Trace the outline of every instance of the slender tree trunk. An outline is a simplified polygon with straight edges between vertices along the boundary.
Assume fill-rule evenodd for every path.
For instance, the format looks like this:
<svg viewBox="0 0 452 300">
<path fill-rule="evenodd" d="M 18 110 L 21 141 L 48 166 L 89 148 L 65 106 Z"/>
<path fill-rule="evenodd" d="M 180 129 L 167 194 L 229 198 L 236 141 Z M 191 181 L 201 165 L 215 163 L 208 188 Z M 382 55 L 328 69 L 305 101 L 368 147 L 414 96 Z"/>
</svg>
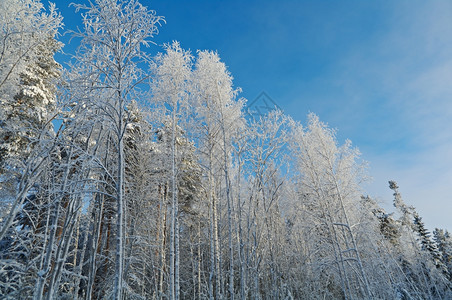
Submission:
<svg viewBox="0 0 452 300">
<path fill-rule="evenodd" d="M 79 214 L 76 223 L 76 235 L 74 243 L 74 252 L 73 263 L 72 263 L 74 271 L 75 277 L 73 280 L 73 283 L 71 288 L 70 291 L 71 294 L 76 295 L 78 294 L 78 289 L 80 282 L 82 270 L 83 262 L 84 255 L 87 244 L 86 242 L 84 244 L 79 255 L 78 245 L 80 240 L 80 228 L 82 220 L 81 214 Z M 86 235 L 85 236 L 83 240 L 83 234 L 82 236 L 82 241 L 86 241 Z M 80 259 L 77 258 L 80 254 Z"/>
<path fill-rule="evenodd" d="M 62 195 L 53 200 L 55 203 L 55 213 L 52 226 L 50 238 L 47 251 L 45 260 L 44 269 L 40 271 L 42 275 L 38 277 L 38 281 L 37 286 L 35 293 L 35 300 L 42 300 L 46 276 L 43 274 L 49 274 L 50 270 L 51 260 L 52 262 L 53 245 L 56 237 L 56 233 L 58 229 L 59 215 L 61 201 L 65 195 Z M 73 152 L 73 147 L 71 147 L 69 153 L 67 157 L 67 165 L 62 180 L 62 188 L 60 193 L 65 194 L 69 178 L 70 166 L 70 162 Z M 52 295 L 53 289 L 53 279 L 55 275 L 55 268 L 52 275 L 52 279 L 49 285 L 48 297 Z M 56 173 L 54 177 L 58 177 Z"/>
<path fill-rule="evenodd" d="M 177 103 L 173 99 L 172 122 L 172 135 L 171 144 L 172 180 L 171 178 L 172 186 L 172 191 L 171 223 L 170 244 L 170 300 L 178 300 L 180 291 L 179 284 L 179 265 L 180 261 L 179 256 L 179 235 L 178 212 L 177 178 L 176 167 L 176 117 Z"/>
<path fill-rule="evenodd" d="M 201 297 L 201 265 L 202 261 L 201 252 L 201 222 L 199 219 L 198 224 L 198 248 L 197 246 L 198 258 L 197 270 L 198 272 L 197 276 L 198 282 L 198 299 L 202 298 Z"/>
<path fill-rule="evenodd" d="M 164 276 L 166 264 L 166 248 L 165 250 L 167 236 L 166 232 L 167 214 L 166 196 L 167 194 L 167 184 L 165 183 L 162 187 L 162 192 L 161 209 L 160 207 L 161 215 L 161 225 L 160 230 L 161 234 L 160 251 L 160 266 L 159 271 L 160 269 L 159 276 L 159 291 L 158 295 L 159 299 L 163 299 L 164 291 Z"/>
<path fill-rule="evenodd" d="M 212 151 L 213 150 L 209 149 L 209 166 L 208 189 L 207 193 L 208 193 L 209 206 L 210 228 L 210 264 L 209 287 L 209 296 L 210 300 L 212 300 L 215 298 L 214 293 L 214 286 L 216 279 L 216 270 L 215 265 L 216 267 L 215 261 L 216 263 L 215 254 L 215 244 L 214 239 L 215 233 L 215 229 L 214 206 L 215 206 L 213 194 L 213 185 L 212 162 Z"/>
<path fill-rule="evenodd" d="M 176 201 L 176 210 L 175 231 L 175 295 L 175 299 L 178 300 L 180 299 L 180 228 L 179 224 L 178 207 L 178 201 Z"/>
<path fill-rule="evenodd" d="M 88 271 L 87 288 L 85 298 L 87 300 L 91 300 L 95 275 L 96 271 L 96 261 L 97 251 L 99 243 L 102 223 L 104 203 L 103 198 L 105 196 L 98 194 L 95 196 L 98 200 L 98 205 L 97 212 L 93 220 L 93 228 L 95 228 L 91 239 L 89 255 L 89 264 Z"/>
<path fill-rule="evenodd" d="M 124 250 L 126 254 L 125 258 L 127 258 L 127 263 L 125 263 L 124 270 L 124 277 L 127 284 L 128 273 L 130 269 L 132 253 L 133 253 L 133 248 L 135 243 L 134 238 L 136 227 L 136 218 L 131 217 L 133 218 L 130 218 L 130 226 L 128 235 L 127 240 L 129 240 L 128 244 L 126 249 Z"/>
<path fill-rule="evenodd" d="M 123 134 L 125 129 L 124 122 L 124 106 L 120 88 L 118 88 L 118 96 L 117 110 L 118 114 L 117 133 L 118 151 L 117 164 L 118 162 L 117 171 L 117 184 L 116 188 L 117 192 L 116 198 L 117 202 L 117 224 L 116 228 L 117 232 L 116 241 L 116 251 L 115 274 L 114 299 L 118 300 L 122 300 L 123 281 L 124 245 L 124 212 L 125 208 L 124 195 L 124 140 Z"/>
<path fill-rule="evenodd" d="M 47 245 L 46 256 L 44 262 L 44 267 L 38 274 L 38 282 L 36 288 L 35 295 L 34 299 L 41 300 L 43 296 L 45 281 L 46 283 L 47 276 L 50 271 L 50 267 L 52 259 L 52 252 L 53 245 L 55 241 L 56 231 L 57 224 L 59 216 L 59 206 L 56 202 L 54 209 L 54 214 L 52 222 L 52 228 L 50 232 L 50 237 L 49 241 Z"/>
<path fill-rule="evenodd" d="M 45 252 L 46 253 L 41 269 L 38 273 L 38 279 L 35 292 L 34 293 L 34 300 L 41 300 L 43 296 L 43 293 L 46 279 L 50 271 L 50 267 L 52 258 L 52 251 L 57 229 L 57 224 L 59 216 L 59 202 L 55 201 L 53 205 L 53 217 L 50 218 L 50 222 L 46 226 L 50 225 L 50 229 L 49 238 Z M 51 209 L 49 209 L 49 216 L 51 213 Z"/>
<path fill-rule="evenodd" d="M 242 214 L 241 191 L 241 172 L 242 162 L 239 156 L 239 165 L 237 177 L 237 217 L 236 221 L 237 231 L 237 248 L 239 261 L 240 279 L 240 298 L 245 299 L 246 288 L 245 271 L 245 263 L 243 255 L 244 255 L 243 250 L 243 246 L 242 219 Z M 239 155 L 240 157 L 240 152 Z"/>
<path fill-rule="evenodd" d="M 75 196 L 78 200 L 72 200 L 68 206 L 66 214 L 66 219 L 63 227 L 63 231 L 61 237 L 55 256 L 55 264 L 52 276 L 50 281 L 47 295 L 46 299 L 50 300 L 57 297 L 54 294 L 58 292 L 58 288 L 62 273 L 63 266 L 67 259 L 67 255 L 77 218 L 80 207 L 80 202 L 81 200 L 79 196 Z"/>
<path fill-rule="evenodd" d="M 221 125 L 223 134 L 223 145 L 224 173 L 226 189 L 227 204 L 228 224 L 228 232 L 229 254 L 229 299 L 234 300 L 234 261 L 233 240 L 232 217 L 232 202 L 231 197 L 229 173 L 228 162 L 228 156 L 226 138 L 226 133 L 225 129 L 224 118 Z"/>
<path fill-rule="evenodd" d="M 214 230 L 213 234 L 213 238 L 215 250 L 215 273 L 216 299 L 220 299 L 222 298 L 221 291 L 221 276 L 220 249 L 219 240 L 218 217 L 218 211 L 216 198 L 214 195 L 212 204 L 213 208 L 213 230 Z"/>
</svg>

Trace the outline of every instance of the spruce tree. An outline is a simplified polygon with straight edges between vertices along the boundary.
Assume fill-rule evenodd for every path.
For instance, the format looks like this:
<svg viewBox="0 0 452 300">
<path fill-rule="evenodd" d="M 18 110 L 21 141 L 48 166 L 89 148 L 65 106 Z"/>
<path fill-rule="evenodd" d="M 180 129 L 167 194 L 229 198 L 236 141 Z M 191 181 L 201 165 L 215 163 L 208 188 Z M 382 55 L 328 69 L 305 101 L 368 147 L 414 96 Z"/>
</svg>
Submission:
<svg viewBox="0 0 452 300">
<path fill-rule="evenodd" d="M 430 253 L 433 262 L 435 266 L 439 269 L 446 270 L 445 266 L 442 263 L 441 254 L 436 245 L 432 240 L 430 232 L 427 231 L 421 217 L 416 213 L 414 213 L 414 220 L 413 222 L 417 233 L 419 237 L 419 241 L 421 245 L 421 249 Z"/>
<path fill-rule="evenodd" d="M 38 141 L 42 139 L 43 133 L 50 132 L 49 116 L 55 105 L 55 90 L 54 79 L 58 77 L 60 67 L 55 61 L 53 57 L 56 51 L 60 50 L 61 44 L 55 40 L 62 19 L 56 12 L 55 6 L 51 4 L 47 12 L 39 0 L 5 0 L 0 3 L 0 49 L 0 103 L 0 167 L 0 180 L 2 184 L 1 194 L 14 197 L 17 181 L 23 171 L 25 162 Z"/>
<path fill-rule="evenodd" d="M 379 207 L 373 210 L 373 214 L 376 216 L 379 221 L 379 229 L 382 235 L 394 245 L 399 245 L 399 239 L 401 235 L 400 231 L 395 220 L 393 219 L 392 214 L 393 213 L 386 213 L 384 209 Z"/>
<path fill-rule="evenodd" d="M 433 232 L 433 239 L 436 244 L 437 248 L 441 255 L 440 259 L 441 259 L 443 273 L 452 281 L 451 273 L 452 275 L 452 239 L 449 232 L 446 230 L 436 228 Z"/>
<path fill-rule="evenodd" d="M 3 197 L 15 197 L 19 180 L 25 176 L 26 166 L 33 157 L 40 156 L 49 163 L 56 163 L 54 154 L 51 158 L 40 152 L 41 146 L 51 140 L 54 135 L 53 125 L 51 121 L 56 113 L 56 86 L 55 81 L 60 75 L 61 66 L 54 60 L 54 54 L 60 49 L 61 44 L 49 35 L 47 39 L 35 49 L 35 56 L 27 58 L 28 64 L 20 75 L 20 80 L 16 95 L 9 99 L 2 99 L 3 116 L 0 122 L 0 169 Z M 45 233 L 48 225 L 46 219 L 50 211 L 49 197 L 45 194 L 50 182 L 44 171 L 33 183 L 33 188 L 27 192 L 28 196 L 23 199 L 23 206 L 16 206 L 20 212 L 15 216 L 14 211 L 10 211 L 12 224 L 8 228 L 4 225 L 8 232 L 9 237 L 13 237 L 14 243 L 5 243 L 1 250 L 8 259 L 14 261 L 15 268 L 11 268 L 9 274 L 18 284 L 17 288 L 7 290 L 10 296 L 21 297 L 27 297 L 31 295 L 40 259 L 44 254 L 42 250 Z M 2 282 L 7 285 L 12 283 Z"/>
</svg>

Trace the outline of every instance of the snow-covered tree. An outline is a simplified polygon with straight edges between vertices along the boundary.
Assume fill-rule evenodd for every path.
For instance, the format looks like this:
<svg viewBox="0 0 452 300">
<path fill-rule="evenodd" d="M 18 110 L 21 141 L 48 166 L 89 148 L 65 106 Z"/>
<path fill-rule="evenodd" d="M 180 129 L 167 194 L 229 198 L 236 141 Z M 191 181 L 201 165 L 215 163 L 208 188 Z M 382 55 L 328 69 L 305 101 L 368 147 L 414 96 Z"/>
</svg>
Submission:
<svg viewBox="0 0 452 300">
<path fill-rule="evenodd" d="M 430 235 L 427 231 L 420 217 L 413 206 L 408 206 L 404 201 L 399 191 L 399 187 L 395 181 L 389 181 L 389 186 L 394 192 L 394 205 L 397 209 L 400 215 L 399 222 L 401 225 L 401 248 L 399 260 L 408 279 L 412 284 L 411 295 L 417 294 L 425 298 L 432 299 L 440 297 L 447 297 L 451 292 L 447 278 L 444 273 L 445 269 L 441 267 L 440 253 L 439 253 L 436 245 L 431 240 Z"/>
<path fill-rule="evenodd" d="M 0 113 L 0 178 L 1 185 L 0 194 L 6 199 L 2 202 L 1 215 L 6 218 L 0 233 L 0 239 L 2 238 L 25 199 L 29 189 L 36 181 L 43 169 L 43 158 L 54 149 L 52 125 L 51 121 L 54 116 L 55 100 L 55 80 L 59 75 L 59 66 L 54 60 L 53 55 L 62 46 L 55 39 L 61 26 L 62 18 L 57 13 L 54 5 L 50 4 L 47 13 L 40 1 L 30 0 L 5 0 L 0 3 L 1 26 L 0 35 Z"/>
<path fill-rule="evenodd" d="M 179 207 L 178 192 L 178 180 L 179 170 L 176 169 L 178 162 L 177 135 L 177 131 L 179 120 L 186 116 L 189 107 L 188 100 L 188 93 L 191 76 L 192 55 L 187 51 L 183 50 L 176 41 L 172 45 L 168 45 L 165 54 L 157 57 L 157 67 L 154 92 L 157 100 L 162 102 L 168 106 L 171 117 L 171 155 L 170 159 L 171 163 L 171 196 L 172 194 L 171 211 L 170 256 L 170 275 L 169 298 L 178 300 L 180 297 L 180 278 L 179 270 L 180 266 L 179 245 L 179 239 L 180 229 L 178 207 Z"/>
<path fill-rule="evenodd" d="M 114 163 L 104 167 L 111 177 L 114 190 L 116 224 L 116 245 L 114 281 L 113 290 L 111 296 L 116 299 L 123 299 L 124 280 L 123 276 L 124 266 L 125 216 L 126 209 L 125 192 L 125 154 L 124 150 L 125 136 L 131 116 L 127 106 L 132 100 L 140 100 L 140 88 L 149 78 L 149 71 L 144 69 L 150 62 L 150 56 L 142 49 L 151 43 L 151 39 L 157 32 L 157 26 L 162 19 L 153 11 L 148 9 L 135 0 L 130 1 L 120 0 L 97 0 L 86 5 L 76 4 L 76 9 L 84 11 L 83 18 L 84 30 L 74 34 L 82 39 L 78 54 L 74 57 L 76 61 L 73 70 L 80 75 L 76 82 L 79 88 L 84 89 L 75 100 L 77 105 L 93 109 L 97 114 L 90 117 L 102 121 L 107 134 L 111 137 L 111 147 L 116 150 L 107 154 Z M 85 91 L 91 92 L 83 97 Z"/>
<path fill-rule="evenodd" d="M 11 299 L 306 299 L 451 299 L 452 240 L 447 230 L 434 229 L 433 239 L 415 209 L 404 202 L 396 182 L 390 181 L 397 213 L 386 212 L 372 197 L 362 195 L 361 182 L 366 179 L 365 164 L 349 140 L 340 145 L 335 132 L 313 114 L 309 114 L 307 125 L 303 126 L 280 111 L 273 111 L 257 119 L 247 120 L 243 115 L 244 99 L 237 99 L 240 89 L 234 88 L 232 76 L 216 51 L 198 51 L 193 55 L 175 42 L 163 46 L 163 53 L 153 55 L 146 50 L 163 19 L 136 0 L 93 0 L 74 5 L 77 11 L 82 11 L 83 29 L 72 34 L 80 45 L 65 71 L 53 58 L 61 46 L 56 36 L 62 23 L 54 5 L 43 6 L 39 0 L 2 0 L 0 7 L 0 298 Z"/>
<path fill-rule="evenodd" d="M 357 222 L 358 216 L 355 209 L 360 197 L 360 183 L 363 179 L 363 165 L 358 162 L 359 156 L 358 150 L 352 147 L 350 141 L 339 147 L 334 130 L 330 129 L 313 114 L 310 113 L 306 130 L 300 125 L 294 123 L 291 148 L 294 154 L 295 169 L 299 175 L 298 183 L 300 187 L 299 192 L 303 197 L 312 218 L 312 238 L 318 239 L 310 251 L 316 254 L 315 263 L 319 265 L 318 274 L 325 274 L 325 268 L 329 278 L 332 274 L 337 275 L 337 281 L 333 283 L 339 286 L 343 297 L 347 298 L 360 297 L 371 297 L 371 293 L 361 258 L 361 252 L 356 241 L 356 230 L 353 225 Z"/>
<path fill-rule="evenodd" d="M 50 4 L 47 12 L 40 0 L 5 0 L 0 3 L 0 14 L 2 22 L 0 24 L 0 89 L 2 96 L 2 101 L 7 101 L 13 97 L 18 93 L 18 87 L 21 80 L 20 77 L 42 54 L 43 48 L 50 38 L 54 38 L 57 34 L 59 29 L 62 25 L 62 18 L 57 12 L 54 4 Z M 55 50 L 51 46 L 48 51 Z"/>
<path fill-rule="evenodd" d="M 36 46 L 34 61 L 30 61 L 20 75 L 20 81 L 18 85 L 18 92 L 13 98 L 8 101 L 4 100 L 1 104 L 3 109 L 0 135 L 3 142 L 0 149 L 0 159 L 3 173 L 11 173 L 15 170 L 19 173 L 26 159 L 29 155 L 38 139 L 44 130 L 52 131 L 53 127 L 51 121 L 54 117 L 56 105 L 56 94 L 55 79 L 59 77 L 60 64 L 56 63 L 53 57 L 61 45 L 52 37 L 50 37 L 41 44 Z"/>
<path fill-rule="evenodd" d="M 427 231 L 421 217 L 416 213 L 415 212 L 413 222 L 417 233 L 419 237 L 419 241 L 421 245 L 421 249 L 430 253 L 431 254 L 431 258 L 433 262 L 437 268 L 441 268 L 442 263 L 441 260 L 441 256 L 440 252 L 439 252 L 436 244 L 432 241 L 430 232 Z"/>
<path fill-rule="evenodd" d="M 450 233 L 446 230 L 436 228 L 433 232 L 433 238 L 437 246 L 439 251 L 441 254 L 441 261 L 443 265 L 447 268 L 446 270 L 448 274 L 446 274 L 452 282 L 452 276 L 451 278 L 452 270 L 452 239 Z"/>
<path fill-rule="evenodd" d="M 60 75 L 60 65 L 54 61 L 54 54 L 62 47 L 56 38 L 62 19 L 57 13 L 54 5 L 50 4 L 47 13 L 40 1 L 14 1 L 6 0 L 0 4 L 1 23 L 0 38 L 0 107 L 0 166 L 1 228 L 0 239 L 3 243 L 1 268 L 9 271 L 1 277 L 9 279 L 1 283 L 1 293 L 10 297 L 24 298 L 33 296 L 33 288 L 42 263 L 50 226 L 53 204 L 52 195 L 52 168 L 58 169 L 56 157 L 58 146 L 58 139 L 55 135 L 52 122 L 57 114 L 56 103 L 56 80 Z"/>
<path fill-rule="evenodd" d="M 228 254 L 229 264 L 228 277 L 229 297 L 234 298 L 234 261 L 232 229 L 232 202 L 231 178 L 230 173 L 233 135 L 238 127 L 243 126 L 242 113 L 243 102 L 235 100 L 239 91 L 233 88 L 232 77 L 217 53 L 209 51 L 199 51 L 195 66 L 192 92 L 195 99 L 195 119 L 197 123 L 194 129 L 195 138 L 198 144 L 202 165 L 207 176 L 207 182 L 205 188 L 207 192 L 210 212 L 211 256 L 209 287 L 209 297 L 222 297 L 224 293 L 224 281 L 221 263 L 222 259 L 221 248 L 221 236 L 219 220 L 221 206 L 220 199 L 226 199 L 228 238 Z M 223 198 L 219 189 L 222 185 L 224 193 Z"/>
<path fill-rule="evenodd" d="M 245 175 L 249 182 L 249 191 L 248 200 L 245 205 L 246 209 L 242 216 L 245 220 L 241 221 L 246 229 L 246 249 L 249 258 L 248 267 L 250 280 L 247 284 L 251 290 L 253 295 L 260 295 L 264 298 L 282 298 L 282 287 L 285 283 L 283 279 L 282 262 L 285 260 L 281 257 L 284 245 L 284 222 L 280 206 L 282 202 L 285 178 L 283 174 L 286 168 L 285 159 L 289 137 L 289 125 L 290 119 L 280 111 L 273 111 L 251 122 L 247 131 L 249 147 L 246 157 L 247 163 Z"/>
</svg>

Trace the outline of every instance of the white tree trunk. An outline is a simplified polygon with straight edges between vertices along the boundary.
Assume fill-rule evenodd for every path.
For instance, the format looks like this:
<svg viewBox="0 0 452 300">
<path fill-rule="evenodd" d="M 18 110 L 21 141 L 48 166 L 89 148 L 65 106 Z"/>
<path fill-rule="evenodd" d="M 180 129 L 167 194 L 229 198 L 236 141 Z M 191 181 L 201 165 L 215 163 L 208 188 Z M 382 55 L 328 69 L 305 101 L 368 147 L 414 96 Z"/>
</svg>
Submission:
<svg viewBox="0 0 452 300">
<path fill-rule="evenodd" d="M 116 185 L 117 192 L 116 196 L 117 204 L 117 222 L 116 227 L 117 231 L 116 242 L 116 251 L 115 274 L 114 299 L 118 300 L 122 300 L 123 287 L 124 251 L 124 209 L 125 211 L 124 188 L 124 135 L 125 127 L 123 117 L 124 119 L 124 105 L 120 90 L 118 88 L 118 97 L 117 110 L 118 114 L 117 131 L 118 153 L 117 160 L 118 167 L 117 174 L 117 187 Z"/>
</svg>

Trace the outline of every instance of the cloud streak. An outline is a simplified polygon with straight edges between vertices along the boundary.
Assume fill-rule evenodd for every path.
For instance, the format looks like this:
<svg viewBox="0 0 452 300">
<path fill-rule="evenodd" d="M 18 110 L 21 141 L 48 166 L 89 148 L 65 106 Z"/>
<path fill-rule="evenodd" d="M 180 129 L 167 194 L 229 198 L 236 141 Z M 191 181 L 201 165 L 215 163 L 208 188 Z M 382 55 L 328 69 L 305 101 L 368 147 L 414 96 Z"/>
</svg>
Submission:
<svg viewBox="0 0 452 300">
<path fill-rule="evenodd" d="M 363 149 L 366 159 L 370 160 L 375 181 L 368 189 L 388 203 L 393 199 L 387 185 L 387 180 L 394 179 L 398 182 L 407 201 L 417 207 L 430 228 L 435 227 L 452 228 L 450 216 L 452 209 L 452 154 L 452 66 L 452 7 L 450 2 L 431 2 L 427 4 L 412 1 L 396 4 L 388 11 L 389 15 L 384 26 L 389 30 L 361 43 L 339 63 L 337 69 L 340 85 L 344 87 L 345 96 L 363 102 L 350 105 L 373 121 L 368 123 L 363 120 L 359 127 L 365 133 L 371 133 L 375 140 L 364 140 Z M 385 108 L 373 110 L 374 105 Z M 377 98 L 380 103 L 370 100 Z M 358 147 L 362 144 L 358 137 Z M 382 192 L 383 187 L 389 191 Z M 359 133 L 352 133 L 359 137 Z"/>
</svg>

